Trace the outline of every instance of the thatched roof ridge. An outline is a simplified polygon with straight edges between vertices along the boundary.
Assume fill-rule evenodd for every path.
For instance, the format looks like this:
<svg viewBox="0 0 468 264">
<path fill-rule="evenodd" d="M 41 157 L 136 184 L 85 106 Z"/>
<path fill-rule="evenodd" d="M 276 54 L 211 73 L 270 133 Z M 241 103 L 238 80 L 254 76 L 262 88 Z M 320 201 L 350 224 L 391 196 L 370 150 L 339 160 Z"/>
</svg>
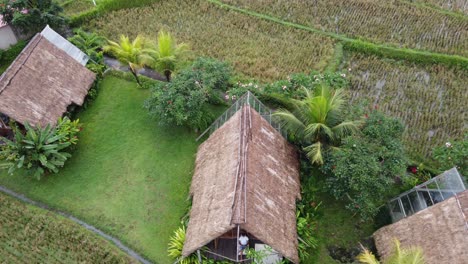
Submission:
<svg viewBox="0 0 468 264">
<path fill-rule="evenodd" d="M 195 171 L 192 181 L 190 192 L 193 197 L 193 202 L 183 253 L 185 257 L 238 225 L 243 229 L 250 233 L 295 263 L 299 262 L 297 248 L 296 211 L 295 202 L 300 196 L 299 165 L 296 150 L 265 120 L 254 110 L 248 106 L 244 106 L 216 131 L 200 146 L 197 154 Z"/>
<path fill-rule="evenodd" d="M 468 189 L 446 200 L 420 211 L 415 214 L 390 225 L 383 227 L 374 233 L 374 237 L 377 249 L 380 255 L 384 258 L 390 255 L 393 248 L 393 238 L 400 240 L 402 247 L 418 246 L 422 248 L 426 263 L 467 263 L 468 257 Z"/>
<path fill-rule="evenodd" d="M 58 118 L 62 116 L 66 111 L 68 106 L 73 103 L 77 105 L 82 105 L 84 99 L 93 83 L 95 78 L 95 74 L 72 58 L 62 50 L 57 47 L 38 33 L 28 44 L 20 54 L 0 78 L 0 112 L 23 124 L 27 122 L 34 126 L 44 126 L 48 124 L 55 124 Z"/>
</svg>

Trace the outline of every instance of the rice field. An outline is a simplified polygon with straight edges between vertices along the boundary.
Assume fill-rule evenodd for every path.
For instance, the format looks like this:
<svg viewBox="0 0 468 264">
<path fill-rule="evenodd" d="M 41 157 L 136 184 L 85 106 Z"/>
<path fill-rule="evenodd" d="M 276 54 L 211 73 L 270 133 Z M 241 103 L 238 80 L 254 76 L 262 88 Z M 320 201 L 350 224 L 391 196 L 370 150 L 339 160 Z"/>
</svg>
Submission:
<svg viewBox="0 0 468 264">
<path fill-rule="evenodd" d="M 462 17 L 446 15 L 433 9 L 420 7 L 401 1 L 369 0 L 316 0 L 312 1 L 300 0 L 264 0 L 260 1 L 240 0 L 222 0 L 222 2 L 242 8 L 277 17 L 284 20 L 305 25 L 328 32 L 345 35 L 350 37 L 363 39 L 380 44 L 384 43 L 399 47 L 418 49 L 464 56 L 468 56 L 468 19 Z"/>
<path fill-rule="evenodd" d="M 26 205 L 10 197 L 0 193 L 0 263 L 137 263 L 137 261 L 132 259 L 120 251 L 114 246 L 67 219 L 41 209 Z"/>
<path fill-rule="evenodd" d="M 356 102 L 366 100 L 371 106 L 375 106 L 392 116 L 401 118 L 406 125 L 405 140 L 412 156 L 428 156 L 432 147 L 442 145 L 450 139 L 455 138 L 462 138 L 467 126 L 467 109 L 468 95 L 466 88 L 468 81 L 468 72 L 457 69 L 449 69 L 440 65 L 426 66 L 419 66 L 357 54 L 347 54 L 341 68 L 348 73 L 351 85 L 352 100 Z"/>
<path fill-rule="evenodd" d="M 326 66 L 333 53 L 334 40 L 297 29 L 284 27 L 284 26 L 223 9 L 204 0 L 176 0 L 174 1 L 161 1 L 146 7 L 126 9 L 108 13 L 101 17 L 88 23 L 86 27 L 90 28 L 111 39 L 117 39 L 120 34 L 125 34 L 135 38 L 137 33 L 155 41 L 159 30 L 164 29 L 170 31 L 178 41 L 188 43 L 196 56 L 207 56 L 229 61 L 240 74 L 266 81 L 281 79 L 294 72 L 308 72 L 312 70 L 323 70 Z"/>
<path fill-rule="evenodd" d="M 462 13 L 466 15 L 468 15 L 468 2 L 465 0 L 420 0 L 416 2 L 422 3 L 433 6 L 438 7 L 442 9 L 449 10 L 449 11 Z"/>
</svg>

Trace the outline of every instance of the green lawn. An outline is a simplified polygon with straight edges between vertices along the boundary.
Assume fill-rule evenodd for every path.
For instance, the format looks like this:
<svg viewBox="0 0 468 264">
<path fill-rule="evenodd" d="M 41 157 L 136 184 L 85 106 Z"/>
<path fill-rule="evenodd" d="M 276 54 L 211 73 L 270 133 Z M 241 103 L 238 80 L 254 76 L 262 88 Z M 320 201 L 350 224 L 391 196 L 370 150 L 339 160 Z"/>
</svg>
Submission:
<svg viewBox="0 0 468 264">
<path fill-rule="evenodd" d="M 171 263 L 166 252 L 167 244 L 173 231 L 179 224 L 179 220 L 188 204 L 188 190 L 191 178 L 197 146 L 195 140 L 196 134 L 182 128 L 160 127 L 155 120 L 151 120 L 142 106 L 150 91 L 138 89 L 135 84 L 113 77 L 106 77 L 102 83 L 100 93 L 96 101 L 78 117 L 84 126 L 77 149 L 59 174 L 53 174 L 40 181 L 19 174 L 11 176 L 4 172 L 0 174 L 0 183 L 16 191 L 70 213 L 121 239 L 128 245 L 157 263 Z"/>
<path fill-rule="evenodd" d="M 132 259 L 109 242 L 88 231 L 72 221 L 60 216 L 42 209 L 25 204 L 0 192 L 0 263 L 112 263 L 137 263 L 138 261 Z"/>
</svg>

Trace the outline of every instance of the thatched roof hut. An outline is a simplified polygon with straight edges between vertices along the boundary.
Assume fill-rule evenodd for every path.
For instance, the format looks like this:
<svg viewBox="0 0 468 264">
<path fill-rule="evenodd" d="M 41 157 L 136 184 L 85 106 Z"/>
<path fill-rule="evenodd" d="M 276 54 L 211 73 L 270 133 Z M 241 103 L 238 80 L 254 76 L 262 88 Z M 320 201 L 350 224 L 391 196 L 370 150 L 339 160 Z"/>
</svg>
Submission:
<svg viewBox="0 0 468 264">
<path fill-rule="evenodd" d="M 256 237 L 290 260 L 295 263 L 299 262 L 297 247 L 298 243 L 296 227 L 296 200 L 300 198 L 299 164 L 296 150 L 263 118 L 253 109 L 249 106 L 243 106 L 199 147 L 196 160 L 196 165 L 190 191 L 193 201 L 183 254 L 187 256 L 237 226 Z"/>
<path fill-rule="evenodd" d="M 34 126 L 44 126 L 48 124 L 55 124 L 58 118 L 62 116 L 66 111 L 68 106 L 72 104 L 82 105 L 87 94 L 95 79 L 95 74 L 48 40 L 44 36 L 39 33 L 33 38 L 6 71 L 0 78 L 0 112 L 23 124 L 27 122 Z"/>
<path fill-rule="evenodd" d="M 384 258 L 388 256 L 393 248 L 393 238 L 400 240 L 402 247 L 418 246 L 423 249 L 426 263 L 431 264 L 447 263 L 460 264 L 468 263 L 468 191 L 464 191 L 448 199 L 416 213 L 393 224 L 384 227 L 375 232 L 374 237 L 377 249 L 380 255 Z"/>
</svg>

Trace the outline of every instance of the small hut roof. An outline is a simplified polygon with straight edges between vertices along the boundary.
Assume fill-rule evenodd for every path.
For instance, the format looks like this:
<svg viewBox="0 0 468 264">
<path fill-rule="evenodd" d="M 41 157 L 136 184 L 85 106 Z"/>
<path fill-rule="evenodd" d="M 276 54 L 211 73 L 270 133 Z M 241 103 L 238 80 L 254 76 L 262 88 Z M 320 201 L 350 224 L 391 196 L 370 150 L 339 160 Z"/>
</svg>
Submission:
<svg viewBox="0 0 468 264">
<path fill-rule="evenodd" d="M 300 196 L 299 164 L 296 150 L 271 125 L 249 106 L 244 106 L 216 131 L 198 149 L 195 171 L 192 181 L 190 192 L 193 197 L 193 201 L 183 254 L 187 256 L 233 228 L 238 224 L 244 230 L 250 233 L 295 263 L 299 262 L 297 247 L 296 212 L 295 202 Z"/>
<path fill-rule="evenodd" d="M 23 124 L 27 122 L 34 126 L 44 126 L 48 124 L 55 124 L 58 118 L 62 116 L 70 104 L 74 104 L 81 105 L 95 79 L 95 74 L 50 42 L 40 34 L 36 34 L 36 36 L 32 39 L 6 71 L 0 78 L 0 112 Z"/>
<path fill-rule="evenodd" d="M 426 263 L 467 263 L 468 257 L 468 190 L 416 213 L 393 224 L 383 227 L 374 233 L 374 237 L 377 249 L 380 255 L 384 258 L 388 257 L 391 253 L 393 249 L 393 238 L 400 240 L 402 247 L 407 247 L 418 246 L 422 248 Z"/>
</svg>

